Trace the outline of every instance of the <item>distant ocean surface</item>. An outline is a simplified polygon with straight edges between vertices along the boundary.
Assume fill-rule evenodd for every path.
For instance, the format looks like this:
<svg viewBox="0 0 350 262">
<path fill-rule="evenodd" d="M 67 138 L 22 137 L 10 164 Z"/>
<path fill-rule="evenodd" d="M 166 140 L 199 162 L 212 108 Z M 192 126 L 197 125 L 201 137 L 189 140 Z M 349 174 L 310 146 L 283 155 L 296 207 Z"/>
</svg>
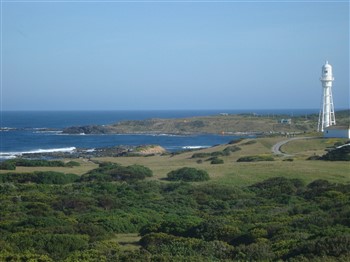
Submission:
<svg viewBox="0 0 350 262">
<path fill-rule="evenodd" d="M 236 136 L 205 135 L 176 136 L 167 134 L 155 135 L 130 135 L 126 134 L 94 135 L 70 135 L 62 134 L 61 130 L 66 127 L 88 125 L 105 125 L 114 123 L 125 120 L 142 120 L 152 118 L 175 118 L 214 115 L 221 113 L 227 113 L 231 114 L 242 113 L 253 113 L 265 115 L 278 115 L 282 114 L 291 115 L 302 115 L 306 114 L 317 113 L 317 109 L 292 110 L 286 109 L 284 110 L 200 110 L 148 111 L 5 111 L 1 112 L 0 147 L 0 160 L 10 158 L 22 153 L 35 152 L 71 151 L 77 148 L 91 149 L 105 147 L 128 145 L 133 146 L 151 144 L 157 144 L 163 147 L 169 151 L 176 151 L 191 148 L 209 147 L 218 144 L 226 143 L 232 140 L 240 138 Z M 43 129 L 53 129 L 48 132 Z"/>
</svg>

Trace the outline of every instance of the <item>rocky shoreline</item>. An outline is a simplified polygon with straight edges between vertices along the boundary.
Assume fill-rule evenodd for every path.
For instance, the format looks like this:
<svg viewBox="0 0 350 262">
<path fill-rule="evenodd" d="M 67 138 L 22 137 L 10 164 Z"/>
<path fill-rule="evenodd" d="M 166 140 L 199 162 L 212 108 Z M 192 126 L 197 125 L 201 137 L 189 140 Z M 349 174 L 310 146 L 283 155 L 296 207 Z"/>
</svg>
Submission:
<svg viewBox="0 0 350 262">
<path fill-rule="evenodd" d="M 24 153 L 19 157 L 27 159 L 67 159 L 86 158 L 86 159 L 102 157 L 112 157 L 135 156 L 145 156 L 161 154 L 167 153 L 167 151 L 162 147 L 158 145 L 142 145 L 138 146 L 121 146 L 109 147 L 97 148 L 91 149 L 77 148 L 73 150 L 65 152 L 52 152 Z"/>
</svg>

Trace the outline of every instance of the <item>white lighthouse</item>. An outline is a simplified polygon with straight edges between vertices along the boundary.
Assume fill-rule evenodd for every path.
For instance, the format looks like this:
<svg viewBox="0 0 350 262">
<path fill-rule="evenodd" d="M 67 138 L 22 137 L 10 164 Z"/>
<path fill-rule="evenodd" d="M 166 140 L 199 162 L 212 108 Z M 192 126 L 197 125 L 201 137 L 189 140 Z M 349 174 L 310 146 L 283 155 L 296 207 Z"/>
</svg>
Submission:
<svg viewBox="0 0 350 262">
<path fill-rule="evenodd" d="M 332 74 L 332 67 L 326 60 L 326 62 L 322 67 L 322 75 L 320 79 L 322 83 L 323 91 L 320 113 L 319 114 L 318 127 L 317 131 L 322 132 L 323 132 L 326 127 L 336 124 L 335 117 L 333 100 L 332 93 L 332 83 L 334 80 L 334 78 Z"/>
</svg>

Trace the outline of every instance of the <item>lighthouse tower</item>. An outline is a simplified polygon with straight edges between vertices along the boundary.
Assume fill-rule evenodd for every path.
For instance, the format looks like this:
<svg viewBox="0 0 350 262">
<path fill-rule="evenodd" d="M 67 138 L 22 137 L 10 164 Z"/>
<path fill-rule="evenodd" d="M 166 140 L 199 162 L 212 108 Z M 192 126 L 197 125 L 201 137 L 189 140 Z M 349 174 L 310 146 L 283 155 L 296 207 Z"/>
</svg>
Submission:
<svg viewBox="0 0 350 262">
<path fill-rule="evenodd" d="M 323 91 L 320 113 L 319 114 L 318 127 L 317 131 L 322 132 L 323 132 L 326 127 L 336 124 L 335 117 L 333 100 L 332 95 L 332 83 L 334 80 L 334 78 L 332 74 L 332 67 L 326 60 L 326 62 L 322 67 L 322 75 L 320 79 L 322 83 Z"/>
</svg>

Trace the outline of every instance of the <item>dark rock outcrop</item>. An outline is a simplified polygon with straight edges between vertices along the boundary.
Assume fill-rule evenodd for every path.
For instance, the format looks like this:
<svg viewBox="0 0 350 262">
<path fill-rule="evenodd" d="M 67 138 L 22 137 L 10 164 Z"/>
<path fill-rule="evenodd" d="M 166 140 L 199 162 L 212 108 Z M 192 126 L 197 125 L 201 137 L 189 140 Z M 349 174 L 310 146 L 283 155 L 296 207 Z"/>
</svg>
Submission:
<svg viewBox="0 0 350 262">
<path fill-rule="evenodd" d="M 66 134 L 108 134 L 112 133 L 112 131 L 111 127 L 107 126 L 103 126 L 92 125 L 88 126 L 76 126 L 70 127 L 63 129 L 63 133 Z"/>
</svg>

